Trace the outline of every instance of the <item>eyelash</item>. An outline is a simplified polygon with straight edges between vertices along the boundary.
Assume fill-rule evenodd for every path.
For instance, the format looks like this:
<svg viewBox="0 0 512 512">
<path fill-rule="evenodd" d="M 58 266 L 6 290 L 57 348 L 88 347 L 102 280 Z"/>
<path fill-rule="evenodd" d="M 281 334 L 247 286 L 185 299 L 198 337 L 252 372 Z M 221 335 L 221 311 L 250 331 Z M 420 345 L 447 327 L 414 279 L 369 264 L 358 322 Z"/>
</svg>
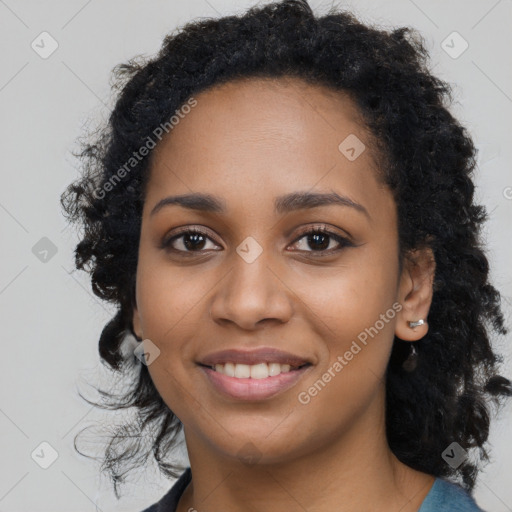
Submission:
<svg viewBox="0 0 512 512">
<path fill-rule="evenodd" d="M 294 245 L 307 235 L 319 234 L 323 234 L 335 240 L 341 246 L 337 249 L 315 251 L 298 251 L 301 252 L 314 253 L 316 257 L 322 257 L 329 256 L 342 250 L 346 247 L 352 247 L 356 246 L 349 239 L 329 230 L 323 225 L 319 225 L 310 227 L 299 234 L 292 245 Z M 187 228 L 169 238 L 164 238 L 161 244 L 160 248 L 174 253 L 178 253 L 187 257 L 192 256 L 203 251 L 194 251 L 175 249 L 170 246 L 176 240 L 186 235 L 200 235 L 212 240 L 208 233 L 198 228 Z"/>
</svg>

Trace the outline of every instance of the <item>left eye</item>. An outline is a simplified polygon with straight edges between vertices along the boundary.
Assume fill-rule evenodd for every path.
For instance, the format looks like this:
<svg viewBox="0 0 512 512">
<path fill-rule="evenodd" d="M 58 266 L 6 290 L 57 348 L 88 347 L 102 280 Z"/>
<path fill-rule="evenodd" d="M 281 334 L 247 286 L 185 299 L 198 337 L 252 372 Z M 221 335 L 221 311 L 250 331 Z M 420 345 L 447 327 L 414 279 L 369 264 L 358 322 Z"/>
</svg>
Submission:
<svg viewBox="0 0 512 512">
<path fill-rule="evenodd" d="M 346 238 L 342 236 L 327 230 L 323 227 L 315 227 L 317 228 L 312 228 L 301 234 L 299 238 L 295 242 L 296 245 L 299 240 L 306 239 L 306 243 L 309 247 L 313 247 L 313 251 L 304 251 L 308 252 L 333 253 L 344 247 L 353 246 L 352 242 Z M 327 250 L 329 247 L 332 240 L 338 243 L 339 248 Z"/>
</svg>

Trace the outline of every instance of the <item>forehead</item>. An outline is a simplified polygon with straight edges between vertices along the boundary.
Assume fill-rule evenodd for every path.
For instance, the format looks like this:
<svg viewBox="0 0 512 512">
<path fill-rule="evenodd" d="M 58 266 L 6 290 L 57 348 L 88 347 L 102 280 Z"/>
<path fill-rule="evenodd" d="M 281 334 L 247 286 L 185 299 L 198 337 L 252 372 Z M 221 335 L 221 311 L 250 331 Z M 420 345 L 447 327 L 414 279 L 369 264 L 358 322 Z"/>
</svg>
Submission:
<svg viewBox="0 0 512 512">
<path fill-rule="evenodd" d="M 376 166 L 369 144 L 369 135 L 356 106 L 347 94 L 288 77 L 277 79 L 252 78 L 225 83 L 195 95 L 197 103 L 157 145 L 154 150 L 147 192 L 147 202 L 155 202 L 165 194 L 182 194 L 199 191 L 226 198 L 228 204 L 235 199 L 246 206 L 260 207 L 268 201 L 273 206 L 273 197 L 297 190 L 335 190 L 361 201 L 381 187 L 376 179 Z M 355 159 L 349 159 L 345 153 L 346 144 L 354 146 L 359 154 Z"/>
</svg>

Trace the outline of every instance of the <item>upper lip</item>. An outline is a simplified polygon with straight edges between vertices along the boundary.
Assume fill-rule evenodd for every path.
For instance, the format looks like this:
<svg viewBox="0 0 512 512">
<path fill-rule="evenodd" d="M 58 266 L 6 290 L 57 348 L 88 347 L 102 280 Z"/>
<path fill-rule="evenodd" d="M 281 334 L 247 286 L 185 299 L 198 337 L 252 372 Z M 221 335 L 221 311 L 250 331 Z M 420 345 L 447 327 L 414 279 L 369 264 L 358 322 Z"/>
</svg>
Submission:
<svg viewBox="0 0 512 512">
<path fill-rule="evenodd" d="M 293 367 L 297 367 L 312 362 L 307 358 L 303 357 L 274 348 L 270 347 L 260 347 L 258 348 L 249 350 L 233 349 L 227 349 L 209 354 L 202 358 L 199 363 L 206 366 L 213 366 L 216 364 L 224 364 L 229 362 L 252 365 L 262 363 L 271 363 L 288 364 Z"/>
</svg>

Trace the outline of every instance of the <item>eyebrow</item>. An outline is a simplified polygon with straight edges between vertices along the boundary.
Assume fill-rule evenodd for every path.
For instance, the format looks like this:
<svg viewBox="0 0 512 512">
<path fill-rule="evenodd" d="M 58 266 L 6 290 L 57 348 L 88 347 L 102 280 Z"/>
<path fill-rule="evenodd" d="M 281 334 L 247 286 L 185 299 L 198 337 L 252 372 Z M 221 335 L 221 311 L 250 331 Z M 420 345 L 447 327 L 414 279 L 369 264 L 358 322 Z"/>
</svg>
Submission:
<svg viewBox="0 0 512 512">
<path fill-rule="evenodd" d="M 372 220 L 366 208 L 348 197 L 334 192 L 326 193 L 294 192 L 275 198 L 275 213 L 282 214 L 303 209 L 309 209 L 323 206 L 334 205 L 350 207 L 362 213 L 370 220 Z M 217 213 L 222 214 L 228 212 L 225 203 L 222 199 L 208 194 L 194 193 L 174 196 L 169 196 L 161 200 L 155 205 L 150 214 L 151 217 L 166 206 L 173 205 L 177 205 L 192 210 L 211 213 Z"/>
</svg>

